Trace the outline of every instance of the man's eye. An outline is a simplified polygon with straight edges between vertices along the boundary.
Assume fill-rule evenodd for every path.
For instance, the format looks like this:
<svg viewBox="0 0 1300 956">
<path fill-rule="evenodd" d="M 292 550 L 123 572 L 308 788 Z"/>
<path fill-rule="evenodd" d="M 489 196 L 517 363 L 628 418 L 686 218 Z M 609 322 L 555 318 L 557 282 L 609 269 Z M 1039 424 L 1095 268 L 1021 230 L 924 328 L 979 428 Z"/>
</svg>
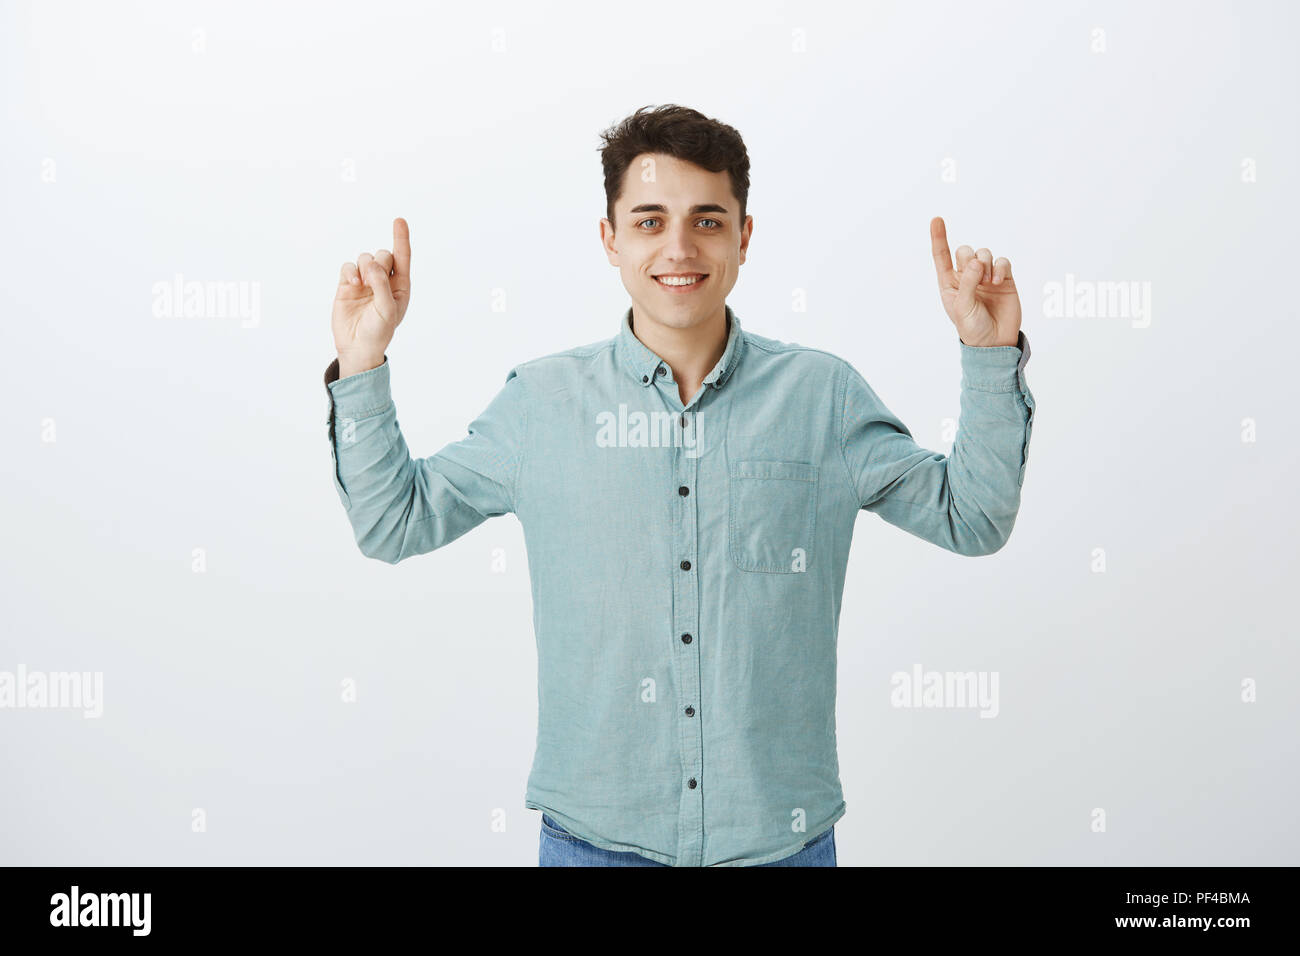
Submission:
<svg viewBox="0 0 1300 956">
<path fill-rule="evenodd" d="M 709 222 L 714 224 L 711 229 L 715 230 L 722 227 L 722 223 L 718 220 L 710 219 L 703 219 L 698 222 L 701 223 Z M 637 223 L 638 227 L 642 227 L 649 222 L 658 222 L 658 220 L 654 218 L 647 219 Z"/>
</svg>

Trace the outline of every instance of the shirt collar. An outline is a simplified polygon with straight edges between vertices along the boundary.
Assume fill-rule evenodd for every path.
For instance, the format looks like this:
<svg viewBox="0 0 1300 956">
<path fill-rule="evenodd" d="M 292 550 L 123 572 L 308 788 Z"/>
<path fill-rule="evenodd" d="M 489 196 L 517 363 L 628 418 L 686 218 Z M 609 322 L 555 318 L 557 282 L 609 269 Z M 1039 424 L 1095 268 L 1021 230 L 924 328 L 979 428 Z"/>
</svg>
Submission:
<svg viewBox="0 0 1300 956">
<path fill-rule="evenodd" d="M 637 338 L 632 330 L 632 307 L 623 315 L 616 345 L 622 364 L 639 385 L 648 386 L 657 375 L 666 375 L 668 371 L 667 363 Z M 725 311 L 729 327 L 727 342 L 722 356 L 702 383 L 720 389 L 736 368 L 744 345 L 744 338 L 740 323 L 730 306 L 726 304 Z"/>
</svg>

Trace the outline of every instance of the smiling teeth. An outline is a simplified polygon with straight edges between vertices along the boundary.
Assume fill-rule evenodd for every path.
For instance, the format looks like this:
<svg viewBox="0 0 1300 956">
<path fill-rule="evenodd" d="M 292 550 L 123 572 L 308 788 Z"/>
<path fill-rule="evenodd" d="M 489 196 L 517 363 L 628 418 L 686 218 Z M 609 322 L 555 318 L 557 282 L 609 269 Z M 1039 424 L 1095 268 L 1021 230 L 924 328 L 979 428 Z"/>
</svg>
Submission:
<svg viewBox="0 0 1300 956">
<path fill-rule="evenodd" d="M 667 285 L 681 286 L 693 284 L 699 280 L 702 276 L 690 277 L 657 277 L 657 281 Z"/>
</svg>

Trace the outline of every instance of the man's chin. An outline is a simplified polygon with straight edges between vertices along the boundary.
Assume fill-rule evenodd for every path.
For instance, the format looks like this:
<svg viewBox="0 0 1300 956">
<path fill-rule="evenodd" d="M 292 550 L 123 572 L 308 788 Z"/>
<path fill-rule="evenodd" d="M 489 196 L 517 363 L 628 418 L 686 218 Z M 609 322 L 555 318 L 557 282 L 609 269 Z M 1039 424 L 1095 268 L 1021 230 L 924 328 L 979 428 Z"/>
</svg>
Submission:
<svg viewBox="0 0 1300 956">
<path fill-rule="evenodd" d="M 677 329 L 685 329 L 694 327 L 708 321 L 720 308 L 720 303 L 701 301 L 689 304 L 676 304 L 670 303 L 666 306 L 656 302 L 647 314 L 651 320 L 665 326 Z"/>
</svg>

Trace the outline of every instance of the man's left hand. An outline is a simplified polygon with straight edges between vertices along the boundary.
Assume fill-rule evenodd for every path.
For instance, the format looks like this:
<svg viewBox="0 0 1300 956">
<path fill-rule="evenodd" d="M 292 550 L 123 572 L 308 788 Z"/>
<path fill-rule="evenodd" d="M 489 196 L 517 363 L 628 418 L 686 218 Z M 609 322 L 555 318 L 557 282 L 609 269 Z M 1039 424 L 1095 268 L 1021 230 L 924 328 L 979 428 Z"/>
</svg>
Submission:
<svg viewBox="0 0 1300 956">
<path fill-rule="evenodd" d="M 967 244 L 956 249 L 957 269 L 953 268 L 943 218 L 935 217 L 930 224 L 933 255 L 943 307 L 958 330 L 961 342 L 974 347 L 1013 346 L 1018 345 L 1021 322 L 1021 307 L 1009 260 L 1004 257 L 994 259 L 988 248 L 973 250 Z"/>
</svg>

